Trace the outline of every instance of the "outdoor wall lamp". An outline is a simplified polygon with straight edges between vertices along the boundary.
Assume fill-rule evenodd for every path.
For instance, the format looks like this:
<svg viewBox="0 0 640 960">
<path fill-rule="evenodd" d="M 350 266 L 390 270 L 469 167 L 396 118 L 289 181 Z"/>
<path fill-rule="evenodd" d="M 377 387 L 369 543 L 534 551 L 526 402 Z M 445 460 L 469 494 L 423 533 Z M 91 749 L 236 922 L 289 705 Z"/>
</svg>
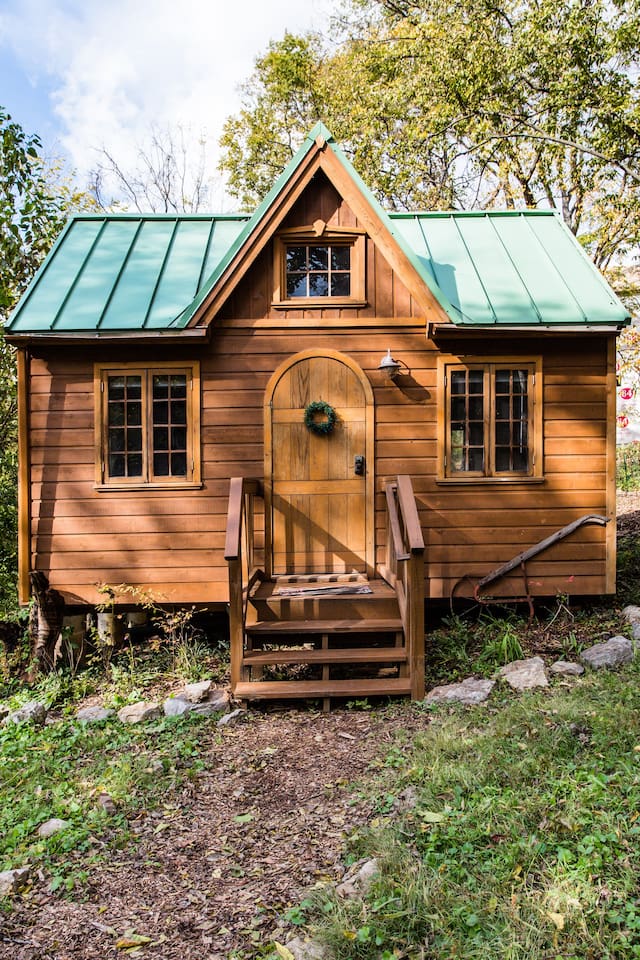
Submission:
<svg viewBox="0 0 640 960">
<path fill-rule="evenodd" d="M 390 349 L 388 349 L 387 354 L 382 358 L 377 370 L 385 372 L 390 380 L 394 380 L 399 374 L 403 368 L 409 370 L 408 366 L 402 361 L 393 358 Z"/>
</svg>

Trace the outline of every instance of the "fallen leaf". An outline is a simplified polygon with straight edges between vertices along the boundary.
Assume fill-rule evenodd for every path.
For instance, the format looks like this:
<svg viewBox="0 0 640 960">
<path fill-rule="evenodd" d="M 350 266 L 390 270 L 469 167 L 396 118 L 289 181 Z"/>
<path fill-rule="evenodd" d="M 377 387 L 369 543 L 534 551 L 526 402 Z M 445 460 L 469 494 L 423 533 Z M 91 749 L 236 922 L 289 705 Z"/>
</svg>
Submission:
<svg viewBox="0 0 640 960">
<path fill-rule="evenodd" d="M 253 814 L 249 813 L 244 814 L 240 815 L 234 817 L 234 822 L 239 823 L 246 823 L 250 822 L 254 819 Z"/>
<path fill-rule="evenodd" d="M 127 937 L 124 937 L 118 940 L 115 945 L 117 949 L 129 949 L 139 947 L 152 942 L 152 938 L 145 936 L 134 934 Z"/>
<path fill-rule="evenodd" d="M 274 943 L 278 956 L 282 958 L 282 960 L 295 960 L 295 957 L 289 949 L 278 942 L 274 940 Z"/>
<path fill-rule="evenodd" d="M 338 735 L 339 737 L 350 740 L 356 740 L 356 737 L 346 732 L 339 732 Z"/>
<path fill-rule="evenodd" d="M 445 820 L 445 816 L 442 812 L 429 811 L 425 811 L 420 814 L 422 819 L 428 823 L 439 823 Z"/>
<path fill-rule="evenodd" d="M 549 912 L 548 916 L 552 921 L 558 930 L 563 930 L 565 923 L 565 919 L 564 915 L 557 913 Z"/>
</svg>

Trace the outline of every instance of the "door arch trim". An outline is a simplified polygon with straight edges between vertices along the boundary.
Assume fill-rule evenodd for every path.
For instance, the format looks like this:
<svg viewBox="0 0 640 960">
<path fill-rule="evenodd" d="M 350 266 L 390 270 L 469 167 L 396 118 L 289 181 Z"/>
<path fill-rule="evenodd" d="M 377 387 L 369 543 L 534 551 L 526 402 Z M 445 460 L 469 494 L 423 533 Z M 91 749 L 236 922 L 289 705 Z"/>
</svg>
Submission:
<svg viewBox="0 0 640 960">
<path fill-rule="evenodd" d="M 290 356 L 278 366 L 267 382 L 264 398 L 264 482 L 265 516 L 265 572 L 267 577 L 272 577 L 272 501 L 273 479 L 273 443 L 272 404 L 275 391 L 283 375 L 298 363 L 306 359 L 321 358 L 332 359 L 345 365 L 355 376 L 362 387 L 365 401 L 365 428 L 366 432 L 365 447 L 366 468 L 365 481 L 365 559 L 367 574 L 372 578 L 375 574 L 375 440 L 374 435 L 375 423 L 373 390 L 370 382 L 362 368 L 350 356 L 331 348 L 311 348 L 299 352 Z"/>
</svg>

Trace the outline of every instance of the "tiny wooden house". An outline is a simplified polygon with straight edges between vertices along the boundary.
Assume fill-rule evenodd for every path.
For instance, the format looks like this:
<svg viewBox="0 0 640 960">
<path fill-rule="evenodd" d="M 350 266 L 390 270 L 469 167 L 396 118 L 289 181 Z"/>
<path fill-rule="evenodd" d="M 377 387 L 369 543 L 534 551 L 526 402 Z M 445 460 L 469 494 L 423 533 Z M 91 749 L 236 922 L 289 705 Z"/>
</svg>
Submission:
<svg viewBox="0 0 640 960">
<path fill-rule="evenodd" d="M 151 591 L 163 603 L 230 605 L 233 683 L 238 696 L 330 696 L 393 692 L 423 694 L 423 603 L 447 598 L 465 575 L 477 579 L 584 515 L 615 516 L 615 339 L 628 314 L 556 215 L 548 211 L 388 214 L 375 201 L 323 126 L 317 126 L 254 216 L 81 215 L 71 220 L 12 316 L 7 335 L 18 349 L 20 420 L 20 588 L 26 602 L 30 570 L 43 571 L 71 606 L 95 604 L 99 584 L 131 584 Z M 534 596 L 609 594 L 615 591 L 615 525 L 585 525 L 527 562 L 527 589 Z M 264 680 L 264 670 L 274 664 L 304 663 L 311 678 L 288 683 Z M 523 593 L 517 569 L 491 587 L 494 594 Z"/>
</svg>

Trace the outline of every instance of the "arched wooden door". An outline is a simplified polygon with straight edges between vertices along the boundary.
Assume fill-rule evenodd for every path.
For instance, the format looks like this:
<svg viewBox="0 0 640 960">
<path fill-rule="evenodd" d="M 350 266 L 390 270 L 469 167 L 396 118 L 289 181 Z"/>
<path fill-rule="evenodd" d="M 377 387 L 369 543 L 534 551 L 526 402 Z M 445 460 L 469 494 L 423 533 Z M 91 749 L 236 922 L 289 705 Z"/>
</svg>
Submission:
<svg viewBox="0 0 640 960">
<path fill-rule="evenodd" d="M 292 356 L 274 373 L 267 387 L 265 399 L 265 473 L 267 554 L 267 566 L 271 575 L 320 573 L 374 572 L 373 392 L 364 372 L 348 357 L 336 351 L 308 351 Z M 328 435 L 317 435 L 305 425 L 305 408 L 314 401 L 325 401 L 336 411 L 336 423 Z"/>
</svg>

